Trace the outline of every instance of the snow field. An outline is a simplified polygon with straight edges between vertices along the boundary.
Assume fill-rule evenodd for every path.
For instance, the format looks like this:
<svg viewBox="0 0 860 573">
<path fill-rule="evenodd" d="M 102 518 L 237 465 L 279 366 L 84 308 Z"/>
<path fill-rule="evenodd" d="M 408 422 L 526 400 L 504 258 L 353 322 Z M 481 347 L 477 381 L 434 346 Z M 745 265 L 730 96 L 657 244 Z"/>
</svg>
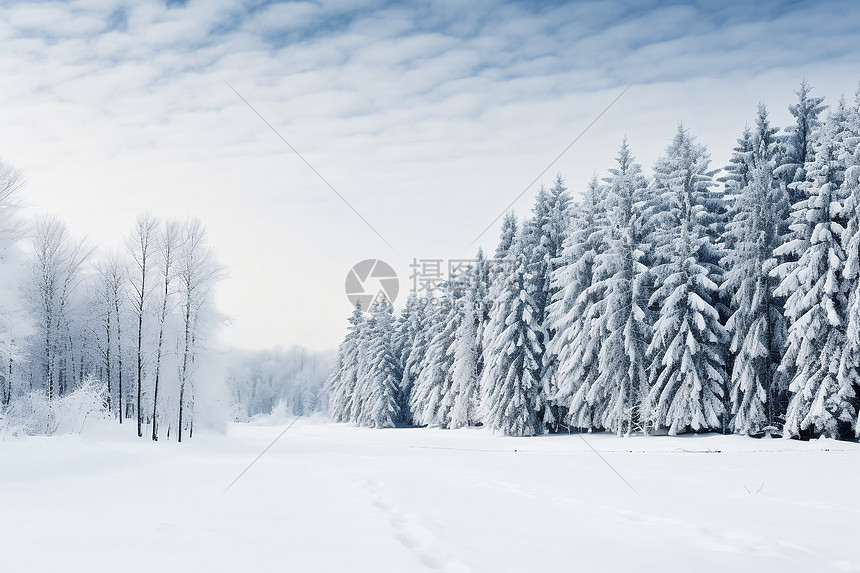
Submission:
<svg viewBox="0 0 860 573">
<path fill-rule="evenodd" d="M 574 571 L 749 571 L 812 572 L 860 570 L 860 552 L 856 539 L 860 502 L 856 493 L 860 456 L 859 444 L 833 441 L 756 440 L 734 436 L 639 437 L 624 439 L 602 433 L 584 437 L 637 490 L 632 492 L 577 435 L 506 438 L 481 430 L 396 429 L 371 430 L 314 419 L 300 421 L 226 493 L 221 492 L 284 427 L 234 423 L 226 435 L 199 435 L 187 443 L 152 443 L 116 433 L 114 428 L 88 428 L 86 435 L 0 441 L 0 570 L 7 572 L 56 571 L 375 571 L 536 571 L 554 569 Z"/>
</svg>

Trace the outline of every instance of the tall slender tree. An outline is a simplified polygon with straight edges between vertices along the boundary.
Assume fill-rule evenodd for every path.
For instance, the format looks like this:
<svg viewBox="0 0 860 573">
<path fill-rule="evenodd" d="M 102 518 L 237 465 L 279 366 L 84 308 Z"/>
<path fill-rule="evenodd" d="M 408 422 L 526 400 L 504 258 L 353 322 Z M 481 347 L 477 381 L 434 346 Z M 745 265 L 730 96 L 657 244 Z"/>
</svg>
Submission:
<svg viewBox="0 0 860 573">
<path fill-rule="evenodd" d="M 156 249 L 156 236 L 158 225 L 154 218 L 147 215 L 139 216 L 127 242 L 127 247 L 133 262 L 133 271 L 130 276 L 130 282 L 133 293 L 132 304 L 137 324 L 136 353 L 136 398 L 135 407 L 138 437 L 142 437 L 143 414 L 142 401 L 144 378 L 144 363 L 145 359 L 144 336 L 145 318 L 148 312 L 152 289 L 150 278 L 153 268 Z"/>
<path fill-rule="evenodd" d="M 152 425 L 151 440 L 158 441 L 158 425 L 159 387 L 161 379 L 163 351 L 165 328 L 169 313 L 172 309 L 173 299 L 172 284 L 175 278 L 175 270 L 176 260 L 180 246 L 180 224 L 169 220 L 162 225 L 157 238 L 157 263 L 161 274 L 160 297 L 160 309 L 158 317 L 158 330 L 155 360 L 155 371 L 153 383 Z"/>
<path fill-rule="evenodd" d="M 181 315 L 181 334 L 177 345 L 179 349 L 179 390 L 177 440 L 181 442 L 186 425 L 190 436 L 193 429 L 193 416 L 186 420 L 186 411 L 193 410 L 195 375 L 197 364 L 197 355 L 203 344 L 202 335 L 206 325 L 202 322 L 202 312 L 210 303 L 210 297 L 214 284 L 220 279 L 222 271 L 216 260 L 214 251 L 209 244 L 205 228 L 199 220 L 191 219 L 184 224 L 179 242 L 181 246 L 177 258 L 176 277 Z"/>
</svg>

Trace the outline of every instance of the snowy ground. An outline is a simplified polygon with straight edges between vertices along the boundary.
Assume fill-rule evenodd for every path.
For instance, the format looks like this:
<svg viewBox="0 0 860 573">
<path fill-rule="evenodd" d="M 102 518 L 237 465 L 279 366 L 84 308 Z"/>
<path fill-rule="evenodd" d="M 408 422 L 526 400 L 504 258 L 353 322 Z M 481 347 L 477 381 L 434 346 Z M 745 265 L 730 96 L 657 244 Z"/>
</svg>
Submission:
<svg viewBox="0 0 860 573">
<path fill-rule="evenodd" d="M 808 443 L 723 436 L 620 438 L 593 434 L 586 438 L 639 493 L 634 493 L 578 436 L 549 436 L 527 439 L 502 438 L 481 430 L 444 431 L 435 429 L 369 430 L 305 419 L 294 426 L 230 491 L 221 492 L 283 427 L 267 425 L 232 425 L 227 436 L 205 435 L 185 444 L 157 444 L 90 431 L 89 435 L 0 441 L 0 571 L 167 572 L 264 571 L 512 571 L 769 572 L 860 571 L 860 445 L 821 440 Z"/>
</svg>

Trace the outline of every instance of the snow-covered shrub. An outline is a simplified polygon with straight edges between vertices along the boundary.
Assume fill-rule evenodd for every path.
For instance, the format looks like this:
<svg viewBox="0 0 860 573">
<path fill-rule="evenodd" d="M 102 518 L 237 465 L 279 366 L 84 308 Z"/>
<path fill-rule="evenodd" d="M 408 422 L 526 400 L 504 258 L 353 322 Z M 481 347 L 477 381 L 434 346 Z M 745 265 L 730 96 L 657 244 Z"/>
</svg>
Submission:
<svg viewBox="0 0 860 573">
<path fill-rule="evenodd" d="M 106 399 L 107 393 L 105 384 L 92 378 L 86 378 L 76 390 L 60 398 L 49 400 L 43 392 L 35 391 L 14 400 L 0 416 L 0 436 L 39 435 L 50 435 L 81 432 L 87 420 L 109 419 L 110 415 L 106 408 Z"/>
</svg>

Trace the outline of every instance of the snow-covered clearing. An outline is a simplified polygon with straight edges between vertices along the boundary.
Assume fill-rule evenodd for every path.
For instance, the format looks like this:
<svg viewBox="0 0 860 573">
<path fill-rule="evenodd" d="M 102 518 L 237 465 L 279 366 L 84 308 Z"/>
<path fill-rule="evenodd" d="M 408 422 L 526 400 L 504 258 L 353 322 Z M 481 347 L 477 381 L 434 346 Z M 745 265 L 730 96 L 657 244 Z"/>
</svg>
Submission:
<svg viewBox="0 0 860 573">
<path fill-rule="evenodd" d="M 514 439 L 494 436 L 483 430 L 394 429 L 373 430 L 302 419 L 227 493 L 221 491 L 284 427 L 254 424 L 233 424 L 226 435 L 200 435 L 183 444 L 150 442 L 90 430 L 87 435 L 0 441 L 0 550 L 3 571 L 148 571 L 251 571 L 614 571 L 779 572 L 860 571 L 860 495 L 860 444 L 829 441 L 756 440 L 733 436 L 656 437 L 620 439 L 606 434 L 585 437 L 639 493 L 633 493 L 577 435 Z"/>
</svg>

